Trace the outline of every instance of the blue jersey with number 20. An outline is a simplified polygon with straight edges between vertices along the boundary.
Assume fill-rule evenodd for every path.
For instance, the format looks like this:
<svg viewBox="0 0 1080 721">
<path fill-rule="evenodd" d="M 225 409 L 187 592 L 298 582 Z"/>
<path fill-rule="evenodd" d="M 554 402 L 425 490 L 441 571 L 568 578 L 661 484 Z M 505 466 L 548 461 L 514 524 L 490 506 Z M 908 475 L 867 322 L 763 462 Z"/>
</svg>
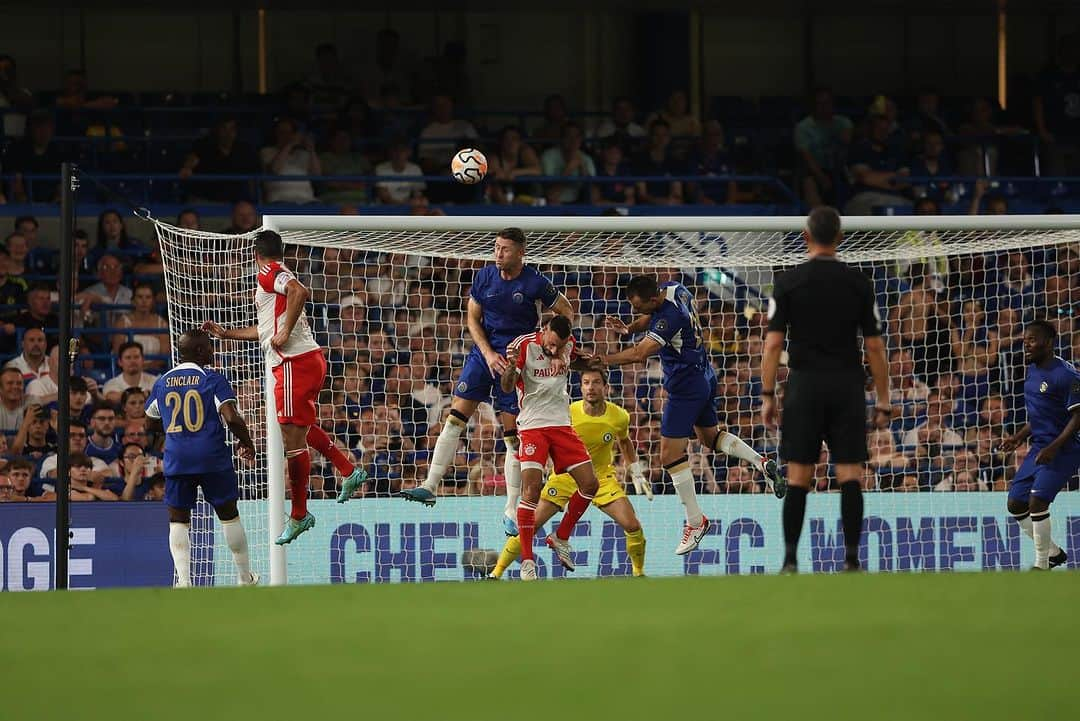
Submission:
<svg viewBox="0 0 1080 721">
<path fill-rule="evenodd" d="M 663 385 L 669 394 L 678 395 L 683 391 L 696 393 L 701 386 L 701 378 L 709 379 L 716 377 L 704 348 L 701 327 L 695 307 L 693 295 L 681 283 L 670 282 L 660 285 L 661 306 L 651 314 L 647 336 L 659 343 L 662 347 L 659 353 L 663 372 Z"/>
<path fill-rule="evenodd" d="M 165 435 L 164 458 L 164 475 L 169 476 L 214 472 L 233 469 L 232 452 L 226 441 L 225 426 L 219 414 L 220 407 L 227 402 L 235 402 L 236 396 L 228 380 L 219 373 L 192 363 L 183 363 L 163 374 L 156 380 L 148 399 L 145 411 L 147 416 L 161 419 Z"/>
</svg>

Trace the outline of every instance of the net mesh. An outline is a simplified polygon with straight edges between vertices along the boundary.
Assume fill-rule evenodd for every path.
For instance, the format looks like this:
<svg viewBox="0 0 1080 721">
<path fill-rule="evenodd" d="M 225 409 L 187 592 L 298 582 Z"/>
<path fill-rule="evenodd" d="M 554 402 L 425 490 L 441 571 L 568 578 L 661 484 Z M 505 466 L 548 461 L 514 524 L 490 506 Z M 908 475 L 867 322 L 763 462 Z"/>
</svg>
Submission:
<svg viewBox="0 0 1080 721">
<path fill-rule="evenodd" d="M 369 472 L 362 496 L 340 506 L 332 501 L 340 481 L 330 463 L 313 454 L 312 505 L 319 526 L 289 547 L 289 583 L 458 579 L 486 573 L 502 543 L 503 445 L 495 413 L 485 403 L 471 421 L 433 510 L 391 497 L 422 480 L 470 343 L 463 316 L 473 274 L 491 259 L 494 232 L 286 231 L 287 264 L 313 292 L 308 314 L 329 361 L 330 375 L 319 400 L 320 424 Z M 1060 355 L 1072 360 L 1073 289 L 1080 278 L 1077 230 L 860 231 L 846 235 L 842 256 L 872 276 L 887 329 L 895 417 L 890 429 L 871 432 L 865 556 L 873 569 L 1018 567 L 1027 551 L 1004 511 L 1003 493 L 1028 448 L 1006 455 L 995 450 L 1004 434 L 1023 422 L 1021 326 L 1036 317 L 1049 317 L 1059 327 Z M 693 232 L 530 232 L 527 256 L 577 307 L 576 332 L 587 349 L 613 353 L 628 342 L 603 327 L 603 316 L 632 317 L 621 290 L 629 276 L 642 271 L 685 284 L 693 293 L 720 384 L 719 414 L 729 430 L 763 453 L 775 454 L 779 439 L 760 425 L 757 408 L 766 301 L 775 274 L 805 258 L 799 232 Z M 781 559 L 780 504 L 747 466 L 693 446 L 692 463 L 706 515 L 715 520 L 711 538 L 686 558 L 672 554 L 683 522 L 682 509 L 659 465 L 660 369 L 656 360 L 612 372 L 609 398 L 631 413 L 631 432 L 657 496 L 653 501 L 630 495 L 649 541 L 647 574 L 762 572 L 777 568 Z M 253 237 L 201 233 L 158 224 L 173 335 L 210 319 L 229 327 L 255 325 Z M 262 358 L 257 344 L 225 341 L 217 345 L 217 364 L 234 385 L 260 451 L 254 469 L 240 466 L 243 515 L 256 572 L 267 573 L 269 546 Z M 844 560 L 834 476 L 823 448 L 801 552 L 814 570 L 835 570 Z M 594 508 L 587 513 L 573 541 L 582 549 L 577 576 L 629 574 L 622 530 Z M 200 504 L 194 520 L 195 583 L 232 583 L 236 577 L 211 511 Z M 541 557 L 541 575 L 562 575 L 547 555 Z"/>
</svg>

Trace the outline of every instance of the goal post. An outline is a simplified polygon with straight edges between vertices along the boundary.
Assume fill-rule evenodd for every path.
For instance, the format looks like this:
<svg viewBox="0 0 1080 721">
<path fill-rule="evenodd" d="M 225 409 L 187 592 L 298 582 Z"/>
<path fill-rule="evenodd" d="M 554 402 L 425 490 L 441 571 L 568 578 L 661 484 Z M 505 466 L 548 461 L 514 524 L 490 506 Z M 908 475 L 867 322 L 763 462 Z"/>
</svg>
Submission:
<svg viewBox="0 0 1080 721">
<path fill-rule="evenodd" d="M 268 215 L 262 227 L 280 232 L 287 245 L 287 263 L 314 292 L 308 310 L 318 338 L 329 351 L 330 378 L 320 400 L 320 423 L 373 474 L 363 497 L 336 505 L 333 469 L 316 463 L 312 505 L 319 525 L 285 549 L 272 544 L 285 518 L 284 458 L 273 412 L 272 377 L 255 343 L 219 342 L 216 362 L 237 388 L 242 410 L 260 444 L 255 468 L 240 468 L 243 518 L 251 539 L 253 564 L 275 584 L 458 579 L 481 575 L 502 543 L 502 445 L 489 407 L 473 418 L 437 506 L 427 509 L 391 496 L 396 489 L 423 480 L 429 452 L 469 346 L 462 318 L 472 272 L 491 260 L 494 233 L 508 226 L 522 227 L 528 237 L 525 262 L 537 266 L 577 307 L 575 326 L 586 346 L 614 350 L 622 341 L 603 330 L 603 315 L 629 315 L 620 287 L 630 273 L 647 272 L 683 282 L 696 296 L 721 389 L 721 414 L 735 432 L 761 451 L 775 453 L 778 438 L 755 422 L 757 369 L 765 306 L 775 272 L 805 260 L 804 217 L 350 216 Z M 1080 216 L 917 216 L 845 217 L 841 257 L 872 274 L 886 321 L 894 370 L 915 383 L 897 389 L 901 414 L 888 434 L 874 435 L 863 554 L 872 570 L 1020 567 L 1031 546 L 1005 512 L 1004 489 L 1019 460 L 994 453 L 989 438 L 1019 421 L 1022 363 L 1018 360 L 1017 331 L 1027 321 L 1054 311 L 1065 356 L 1072 356 L 1072 287 L 1080 273 Z M 692 458 L 706 515 L 717 519 L 715 536 L 686 558 L 672 555 L 682 521 L 681 508 L 658 464 L 658 417 L 663 401 L 654 363 L 612 374 L 612 398 L 633 414 L 633 439 L 649 462 L 656 500 L 630 495 L 648 538 L 648 574 L 768 572 L 777 569 L 782 555 L 779 501 L 762 492 L 753 475 L 699 450 Z M 158 222 L 172 335 L 210 319 L 228 326 L 254 324 L 253 234 L 235 236 L 186 230 Z M 838 507 L 823 454 L 821 492 L 811 495 L 801 566 L 832 571 L 842 559 Z M 583 550 L 578 577 L 628 574 L 622 530 L 596 508 L 588 510 L 575 544 Z M 226 546 L 204 507 L 192 576 L 203 583 L 234 583 Z M 1080 506 L 1068 492 L 1054 505 L 1066 508 L 1055 535 L 1080 534 Z M 931 413 L 948 405 L 947 419 L 920 435 Z M 562 575 L 547 558 L 542 573 Z"/>
</svg>

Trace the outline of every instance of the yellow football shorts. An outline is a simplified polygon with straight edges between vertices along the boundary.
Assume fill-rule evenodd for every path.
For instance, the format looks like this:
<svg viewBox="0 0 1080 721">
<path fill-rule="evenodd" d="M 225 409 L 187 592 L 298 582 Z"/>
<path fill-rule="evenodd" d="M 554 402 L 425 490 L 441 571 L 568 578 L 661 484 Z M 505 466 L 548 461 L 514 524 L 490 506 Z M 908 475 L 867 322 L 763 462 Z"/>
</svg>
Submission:
<svg viewBox="0 0 1080 721">
<path fill-rule="evenodd" d="M 570 498 L 577 489 L 577 484 L 569 474 L 552 474 L 542 490 L 541 499 L 546 500 L 564 509 Z M 613 472 L 599 477 L 599 489 L 593 501 L 594 506 L 601 507 L 607 505 L 620 498 L 627 497 L 623 487 Z"/>
</svg>

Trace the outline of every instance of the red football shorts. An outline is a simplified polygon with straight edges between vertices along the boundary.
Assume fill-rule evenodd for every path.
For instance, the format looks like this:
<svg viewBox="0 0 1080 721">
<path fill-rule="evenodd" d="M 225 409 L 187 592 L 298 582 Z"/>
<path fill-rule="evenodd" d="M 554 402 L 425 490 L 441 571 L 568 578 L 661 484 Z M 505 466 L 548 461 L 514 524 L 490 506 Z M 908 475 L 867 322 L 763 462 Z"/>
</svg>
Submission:
<svg viewBox="0 0 1080 721">
<path fill-rule="evenodd" d="M 303 426 L 313 426 L 317 421 L 316 400 L 323 386 L 327 371 L 326 359 L 320 349 L 287 359 L 273 369 L 275 380 L 275 400 L 278 422 L 282 424 L 291 424 Z"/>
<path fill-rule="evenodd" d="M 550 456 L 553 463 L 555 473 L 560 474 L 582 464 L 591 462 L 590 456 L 585 446 L 571 426 L 557 426 L 519 431 L 519 445 L 518 458 L 523 469 L 532 468 L 543 471 Z"/>
</svg>

